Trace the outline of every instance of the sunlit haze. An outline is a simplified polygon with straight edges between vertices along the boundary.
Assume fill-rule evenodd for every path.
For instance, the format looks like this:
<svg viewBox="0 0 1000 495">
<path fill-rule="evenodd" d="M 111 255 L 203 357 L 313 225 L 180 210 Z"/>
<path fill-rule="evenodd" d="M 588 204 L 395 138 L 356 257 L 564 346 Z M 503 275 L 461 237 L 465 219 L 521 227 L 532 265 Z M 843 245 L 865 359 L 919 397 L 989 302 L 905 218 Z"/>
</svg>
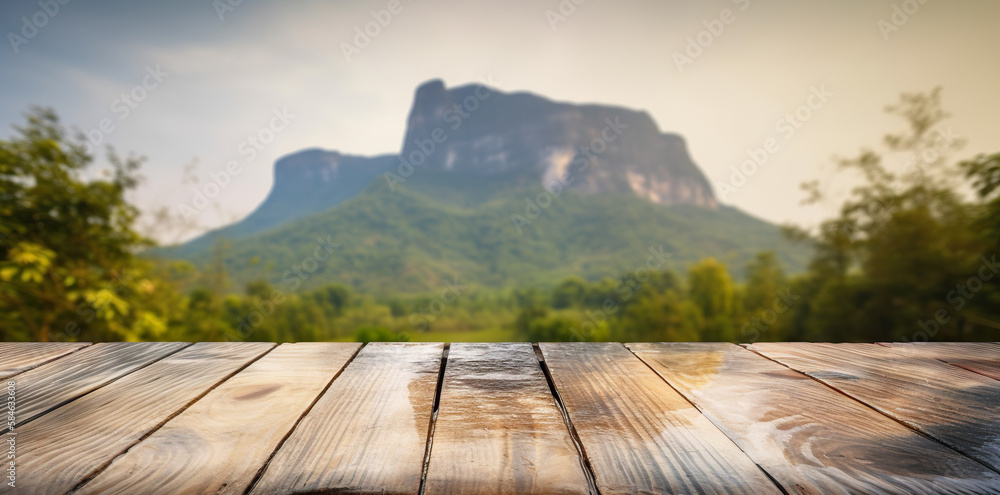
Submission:
<svg viewBox="0 0 1000 495">
<path fill-rule="evenodd" d="M 414 89 L 427 79 L 442 78 L 449 87 L 482 81 L 503 91 L 526 91 L 559 101 L 613 104 L 650 112 L 662 131 L 681 134 L 721 201 L 773 222 L 811 225 L 835 212 L 836 202 L 801 208 L 799 183 L 819 178 L 831 193 L 846 190 L 843 181 L 831 179 L 832 155 L 850 155 L 901 125 L 881 111 L 901 93 L 943 86 L 943 106 L 955 116 L 946 124 L 969 143 L 956 159 L 995 149 L 995 131 L 1000 128 L 1000 60 L 994 52 L 1000 44 L 1000 4 L 986 1 L 911 1 L 911 14 L 897 14 L 893 1 L 792 2 L 759 0 L 739 1 L 562 1 L 455 2 L 405 1 L 367 43 L 357 35 L 387 1 L 267 3 L 248 0 L 234 7 L 224 2 L 69 2 L 28 39 L 24 22 L 41 10 L 36 1 L 4 2 L 0 16 L 8 44 L 0 56 L 0 120 L 8 130 L 32 104 L 54 107 L 66 124 L 93 132 L 107 117 L 114 131 L 92 134 L 106 144 L 147 156 L 146 180 L 134 198 L 142 208 L 177 207 L 192 200 L 194 184 L 181 184 L 185 165 L 196 164 L 194 174 L 203 181 L 233 158 L 245 163 L 240 173 L 198 220 L 204 227 L 224 225 L 244 216 L 263 200 L 272 184 L 273 161 L 286 154 L 313 147 L 363 155 L 399 152 Z M 743 159 L 770 137 L 780 146 L 743 186 L 728 194 L 723 185 Z M 267 124 L 274 110 L 286 109 L 295 118 L 250 160 L 238 151 L 241 142 Z M 778 121 L 804 104 L 817 87 L 832 94 L 791 136 L 778 129 Z M 145 80 L 156 85 L 128 108 L 120 98 Z M 364 48 L 344 49 L 359 42 Z"/>
</svg>

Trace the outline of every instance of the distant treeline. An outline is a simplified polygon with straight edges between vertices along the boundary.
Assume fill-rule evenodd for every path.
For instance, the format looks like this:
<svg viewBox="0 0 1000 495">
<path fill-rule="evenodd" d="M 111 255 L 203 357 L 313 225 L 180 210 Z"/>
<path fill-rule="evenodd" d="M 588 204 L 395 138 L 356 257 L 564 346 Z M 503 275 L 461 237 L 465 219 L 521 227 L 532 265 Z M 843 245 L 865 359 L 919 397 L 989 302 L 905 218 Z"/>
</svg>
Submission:
<svg viewBox="0 0 1000 495">
<path fill-rule="evenodd" d="M 197 289 L 182 299 L 167 321 L 168 331 L 157 337 L 168 340 L 226 340 L 283 341 L 345 340 L 372 341 L 461 340 L 466 332 L 478 339 L 544 341 L 837 341 L 1000 340 L 1000 330 L 992 323 L 1000 320 L 1000 291 L 992 275 L 1000 268 L 1000 261 L 981 256 L 966 276 L 956 272 L 952 285 L 914 284 L 921 275 L 907 270 L 882 272 L 883 279 L 861 270 L 837 275 L 819 255 L 811 272 L 788 278 L 771 253 L 762 253 L 746 267 L 746 284 L 733 283 L 724 264 L 708 257 L 695 265 L 684 275 L 671 271 L 637 270 L 618 278 L 590 282 L 572 276 L 551 290 L 519 289 L 496 290 L 455 284 L 435 294 L 378 297 L 354 292 L 342 285 L 275 297 L 275 289 L 264 281 L 249 283 L 245 294 L 216 297 L 209 288 Z M 925 263 L 930 253 L 911 252 L 896 255 Z"/>
</svg>

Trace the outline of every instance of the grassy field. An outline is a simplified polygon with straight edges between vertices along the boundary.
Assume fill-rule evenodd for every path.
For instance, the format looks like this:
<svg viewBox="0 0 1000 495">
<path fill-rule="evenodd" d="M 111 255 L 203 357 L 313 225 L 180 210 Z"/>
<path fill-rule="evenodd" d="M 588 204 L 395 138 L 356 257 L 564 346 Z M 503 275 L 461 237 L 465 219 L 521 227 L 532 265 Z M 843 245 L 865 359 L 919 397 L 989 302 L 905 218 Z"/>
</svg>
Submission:
<svg viewBox="0 0 1000 495">
<path fill-rule="evenodd" d="M 410 342 L 519 342 L 525 340 L 514 329 L 507 329 L 497 328 L 472 331 L 444 331 L 416 332 L 407 334 Z M 345 337 L 334 340 L 340 342 L 353 342 L 354 340 L 349 337 Z"/>
<path fill-rule="evenodd" d="M 510 342 L 524 340 L 515 330 L 498 328 L 474 331 L 444 332 L 446 331 L 437 332 L 433 331 L 429 332 L 416 332 L 409 335 L 411 341 L 418 342 Z"/>
</svg>

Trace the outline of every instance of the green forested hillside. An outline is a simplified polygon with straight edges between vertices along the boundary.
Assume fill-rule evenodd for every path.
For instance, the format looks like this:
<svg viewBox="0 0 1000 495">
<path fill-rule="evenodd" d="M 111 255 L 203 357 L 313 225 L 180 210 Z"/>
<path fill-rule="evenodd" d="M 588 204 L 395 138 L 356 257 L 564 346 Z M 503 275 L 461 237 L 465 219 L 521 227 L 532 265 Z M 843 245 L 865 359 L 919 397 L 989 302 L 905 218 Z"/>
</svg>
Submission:
<svg viewBox="0 0 1000 495">
<path fill-rule="evenodd" d="M 644 264 L 652 249 L 665 259 L 666 267 L 682 269 L 709 255 L 735 268 L 733 276 L 742 277 L 741 268 L 759 251 L 775 251 L 780 261 L 793 272 L 801 271 L 809 255 L 805 248 L 782 239 L 778 228 L 727 206 L 714 210 L 684 205 L 665 207 L 631 195 L 582 195 L 571 192 L 552 195 L 540 187 L 505 186 L 501 193 L 485 188 L 447 187 L 453 194 L 443 195 L 434 178 L 418 177 L 390 190 L 385 181 L 378 179 L 361 195 L 329 210 L 285 224 L 273 230 L 229 241 L 219 240 L 215 249 L 195 254 L 188 259 L 203 268 L 222 258 L 236 292 L 250 280 L 263 279 L 284 289 L 313 288 L 338 282 L 361 292 L 385 294 L 427 291 L 442 287 L 445 279 L 494 288 L 550 286 L 573 274 L 591 280 L 614 276 Z M 320 245 L 317 239 L 330 246 L 321 250 L 315 262 L 308 260 Z M 168 259 L 174 255 L 168 248 L 158 253 Z"/>
</svg>

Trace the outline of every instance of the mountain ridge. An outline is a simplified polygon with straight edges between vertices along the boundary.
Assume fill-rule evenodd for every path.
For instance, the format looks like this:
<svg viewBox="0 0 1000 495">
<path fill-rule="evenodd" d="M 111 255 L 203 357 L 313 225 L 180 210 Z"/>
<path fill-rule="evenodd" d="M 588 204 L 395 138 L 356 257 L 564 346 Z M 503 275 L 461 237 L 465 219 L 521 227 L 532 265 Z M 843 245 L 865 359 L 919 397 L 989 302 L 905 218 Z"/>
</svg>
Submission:
<svg viewBox="0 0 1000 495">
<path fill-rule="evenodd" d="M 275 182 L 267 198 L 245 219 L 184 244 L 157 250 L 161 257 L 189 259 L 202 266 L 212 261 L 211 246 L 216 238 L 236 240 L 224 261 L 238 283 L 260 277 L 279 284 L 283 271 L 260 273 L 250 260 L 265 260 L 270 267 L 291 266 L 305 255 L 313 232 L 329 235 L 326 242 L 349 246 L 342 256 L 322 264 L 310 285 L 341 281 L 367 292 L 429 291 L 442 276 L 460 276 L 476 284 L 500 288 L 509 284 L 546 285 L 563 276 L 580 275 L 589 278 L 615 276 L 628 252 L 643 252 L 657 242 L 672 249 L 676 269 L 710 255 L 739 266 L 761 250 L 774 250 L 793 271 L 805 267 L 804 251 L 782 239 L 778 228 L 731 207 L 719 205 L 706 178 L 689 155 L 681 135 L 661 132 L 647 112 L 606 105 L 560 103 L 527 92 L 505 93 L 477 83 L 448 89 L 441 80 L 430 80 L 416 89 L 400 153 L 365 157 L 311 147 L 282 157 L 275 164 Z"/>
<path fill-rule="evenodd" d="M 516 185 L 534 181 L 551 183 L 571 172 L 575 182 L 569 188 L 585 193 L 632 192 L 659 204 L 698 204 L 712 209 L 718 205 L 707 180 L 688 155 L 682 136 L 661 132 L 647 112 L 606 105 L 559 103 L 528 92 L 504 93 L 477 83 L 447 89 L 439 78 L 421 84 L 415 91 L 400 152 L 369 156 L 350 155 L 339 151 L 308 148 L 281 157 L 275 162 L 274 182 L 265 201 L 237 223 L 210 231 L 178 247 L 182 254 L 207 248 L 215 237 L 235 238 L 262 231 L 287 221 L 330 208 L 360 193 L 369 182 L 381 174 L 397 174 L 409 155 L 426 154 L 426 163 L 416 166 L 481 176 L 522 175 Z M 579 147 L 603 141 L 604 119 L 618 119 L 622 141 L 606 142 L 583 173 L 574 173 L 573 164 L 583 158 Z M 423 153 L 417 144 L 431 142 L 435 147 L 431 153 Z M 462 102 L 463 108 L 448 116 L 445 107 Z M 447 140 L 435 143 L 434 129 L 442 129 Z M 624 163 L 625 173 L 613 173 L 615 163 Z M 657 153 L 668 158 L 657 163 Z M 500 161 L 505 164 L 499 168 L 489 168 Z M 497 160 L 496 151 L 505 155 L 503 160 Z M 455 162 L 463 164 L 456 170 Z"/>
</svg>

